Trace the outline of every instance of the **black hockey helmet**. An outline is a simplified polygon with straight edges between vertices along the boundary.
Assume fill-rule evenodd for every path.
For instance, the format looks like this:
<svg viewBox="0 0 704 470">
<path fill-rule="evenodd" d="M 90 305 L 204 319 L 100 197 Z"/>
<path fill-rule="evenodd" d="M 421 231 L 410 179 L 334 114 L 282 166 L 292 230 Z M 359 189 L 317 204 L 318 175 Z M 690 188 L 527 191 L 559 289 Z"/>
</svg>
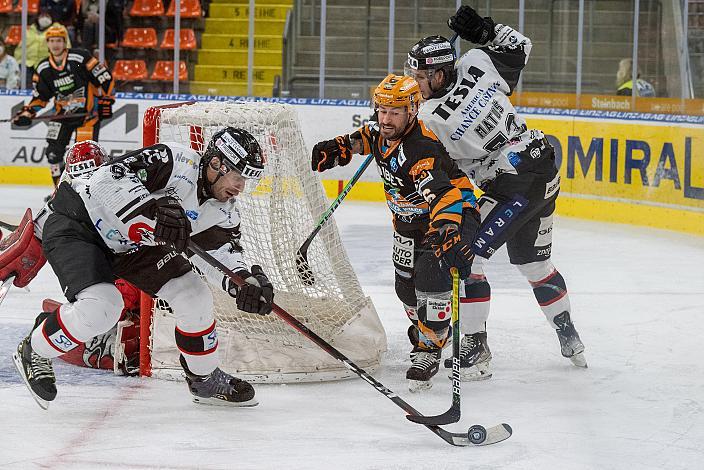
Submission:
<svg viewBox="0 0 704 470">
<path fill-rule="evenodd" d="M 454 64 L 457 58 L 455 49 L 448 39 L 442 36 L 436 35 L 424 38 L 414 44 L 408 53 L 406 65 L 406 69 L 411 71 L 422 70 L 437 70 L 447 67 L 454 68 Z"/>
<path fill-rule="evenodd" d="M 441 96 L 451 89 L 456 79 L 455 62 L 457 58 L 456 50 L 451 42 L 443 36 L 436 35 L 424 38 L 414 44 L 408 53 L 408 57 L 404 67 L 404 74 L 412 77 L 417 80 L 426 79 L 431 80 L 436 71 L 443 71 L 443 78 L 441 86 L 436 89 L 430 86 L 432 93 L 432 97 Z"/>
<path fill-rule="evenodd" d="M 261 147 L 254 137 L 247 130 L 230 127 L 226 127 L 213 134 L 204 154 L 204 160 L 209 163 L 213 157 L 217 157 L 228 169 L 235 170 L 244 177 L 248 179 L 258 179 L 263 175 L 265 160 Z"/>
</svg>

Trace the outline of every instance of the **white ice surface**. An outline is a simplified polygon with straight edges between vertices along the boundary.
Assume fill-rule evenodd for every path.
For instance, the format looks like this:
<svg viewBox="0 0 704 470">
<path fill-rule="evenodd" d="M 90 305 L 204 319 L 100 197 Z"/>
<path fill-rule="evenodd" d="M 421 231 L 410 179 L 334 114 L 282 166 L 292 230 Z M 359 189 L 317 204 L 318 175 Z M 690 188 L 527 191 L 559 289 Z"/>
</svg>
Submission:
<svg viewBox="0 0 704 470">
<path fill-rule="evenodd" d="M 10 354 L 28 331 L 44 297 L 61 298 L 59 286 L 48 265 L 31 285 L 31 292 L 13 289 L 0 311 L 0 468 L 50 468 L 365 469 L 668 469 L 704 469 L 704 239 L 663 231 L 558 218 L 554 235 L 554 261 L 568 282 L 575 323 L 585 344 L 590 369 L 580 370 L 559 355 L 558 340 L 536 305 L 531 290 L 501 250 L 487 269 L 494 293 L 489 328 L 494 374 L 490 381 L 463 384 L 462 421 L 447 428 L 459 432 L 474 424 L 510 423 L 516 432 L 508 441 L 484 448 L 453 448 L 422 427 L 406 421 L 403 411 L 361 379 L 336 383 L 256 386 L 260 405 L 251 409 L 226 409 L 194 405 L 183 383 L 114 376 L 110 373 L 72 367 L 56 361 L 58 396 L 47 412 L 36 406 L 14 369 Z M 345 202 L 335 215 L 349 254 L 364 289 L 373 299 L 389 337 L 389 349 L 375 377 L 421 411 L 434 415 L 450 405 L 449 380 L 438 374 L 433 389 L 421 395 L 407 393 L 404 375 L 409 347 L 406 338 L 407 319 L 393 291 L 389 216 L 384 205 Z M 46 188 L 0 187 L 0 219 L 17 221 L 26 206 L 39 207 Z"/>
</svg>

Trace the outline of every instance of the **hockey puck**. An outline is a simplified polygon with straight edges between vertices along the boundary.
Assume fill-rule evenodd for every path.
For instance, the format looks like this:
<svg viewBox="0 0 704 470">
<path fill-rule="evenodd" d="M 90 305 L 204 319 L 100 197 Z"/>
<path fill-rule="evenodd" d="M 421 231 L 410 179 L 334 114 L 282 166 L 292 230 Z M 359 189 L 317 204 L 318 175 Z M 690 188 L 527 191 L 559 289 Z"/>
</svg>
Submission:
<svg viewBox="0 0 704 470">
<path fill-rule="evenodd" d="M 474 425 L 469 428 L 468 433 L 468 440 L 474 444 L 481 444 L 486 440 L 487 434 L 486 430 L 483 426 L 479 425 Z"/>
</svg>

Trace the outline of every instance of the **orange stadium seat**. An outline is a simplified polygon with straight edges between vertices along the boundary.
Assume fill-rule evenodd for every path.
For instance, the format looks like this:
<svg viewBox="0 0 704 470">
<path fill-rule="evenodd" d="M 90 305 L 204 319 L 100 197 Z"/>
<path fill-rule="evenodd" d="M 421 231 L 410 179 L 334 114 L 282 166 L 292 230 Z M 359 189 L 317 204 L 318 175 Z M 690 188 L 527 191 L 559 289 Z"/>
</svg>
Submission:
<svg viewBox="0 0 704 470">
<path fill-rule="evenodd" d="M 197 47 L 195 31 L 189 28 L 180 30 L 180 50 L 195 50 Z M 162 49 L 173 49 L 174 45 L 175 33 L 174 29 L 167 29 L 164 35 L 161 43 L 159 47 Z"/>
<path fill-rule="evenodd" d="M 38 0 L 27 0 L 28 6 L 28 14 L 37 14 L 39 10 L 39 5 L 40 1 Z M 14 11 L 16 12 L 20 12 L 22 11 L 21 4 L 21 0 L 18 0 L 18 4 L 15 6 Z"/>
<path fill-rule="evenodd" d="M 9 13 L 12 11 L 13 1 L 11 0 L 0 0 L 0 13 Z"/>
<path fill-rule="evenodd" d="M 129 15 L 132 16 L 150 17 L 157 16 L 162 16 L 164 13 L 164 6 L 162 0 L 135 0 L 130 10 Z"/>
<path fill-rule="evenodd" d="M 5 40 L 6 45 L 18 45 L 21 41 L 21 25 L 12 25 L 8 30 L 6 35 Z"/>
<path fill-rule="evenodd" d="M 180 10 L 181 18 L 199 18 L 202 16 L 201 5 L 200 0 L 180 0 Z M 175 0 L 171 0 L 167 13 L 167 16 L 174 16 L 175 12 Z"/>
<path fill-rule="evenodd" d="M 123 41 L 121 46 L 129 48 L 150 49 L 157 47 L 157 34 L 155 28 L 128 28 L 125 32 Z"/>
<path fill-rule="evenodd" d="M 169 81 L 173 80 L 173 61 L 157 61 L 150 79 L 162 81 Z M 188 73 L 185 62 L 179 60 L 179 81 L 188 81 Z"/>
<path fill-rule="evenodd" d="M 144 60 L 116 60 L 112 73 L 114 80 L 131 81 L 146 80 L 148 77 L 148 73 L 146 63 Z"/>
</svg>

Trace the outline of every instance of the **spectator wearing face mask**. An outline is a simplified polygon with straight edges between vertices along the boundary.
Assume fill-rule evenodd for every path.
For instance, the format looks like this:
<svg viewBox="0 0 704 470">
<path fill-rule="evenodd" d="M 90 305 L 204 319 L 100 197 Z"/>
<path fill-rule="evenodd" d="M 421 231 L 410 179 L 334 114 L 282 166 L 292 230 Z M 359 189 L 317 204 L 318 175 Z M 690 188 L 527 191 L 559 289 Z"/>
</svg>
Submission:
<svg viewBox="0 0 704 470">
<path fill-rule="evenodd" d="M 33 76 L 35 68 L 41 60 L 49 56 L 45 34 L 47 29 L 54 24 L 51 16 L 47 10 L 41 10 L 35 21 L 28 27 L 26 32 L 27 48 L 27 58 L 26 62 L 27 70 L 27 86 L 31 86 Z M 16 48 L 14 53 L 14 57 L 20 65 L 23 61 L 22 52 L 22 42 L 20 42 Z M 67 47 L 71 48 L 71 42 L 69 38 Z"/>
<path fill-rule="evenodd" d="M 59 23 L 66 27 L 69 34 L 70 39 L 75 42 L 75 30 L 74 25 L 77 19 L 78 13 L 80 9 L 79 4 L 81 3 L 76 0 L 40 0 L 39 6 L 41 10 L 47 11 L 55 22 Z"/>
<path fill-rule="evenodd" d="M 15 89 L 19 88 L 20 76 L 20 72 L 18 64 L 15 58 L 7 54 L 6 47 L 4 40 L 0 37 L 0 88 L 11 89 Z"/>
</svg>

